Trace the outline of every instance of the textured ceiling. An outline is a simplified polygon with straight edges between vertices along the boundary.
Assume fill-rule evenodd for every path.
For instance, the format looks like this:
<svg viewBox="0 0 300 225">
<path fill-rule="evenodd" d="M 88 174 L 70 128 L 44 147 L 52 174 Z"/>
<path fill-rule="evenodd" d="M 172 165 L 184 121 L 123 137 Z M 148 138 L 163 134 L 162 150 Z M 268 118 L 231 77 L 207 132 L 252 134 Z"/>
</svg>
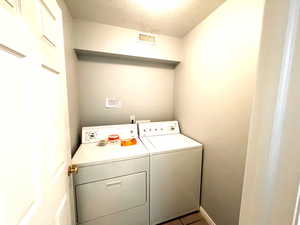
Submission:
<svg viewBox="0 0 300 225">
<path fill-rule="evenodd" d="M 65 0 L 74 18 L 98 22 L 105 24 L 134 29 L 145 32 L 181 37 L 183 36 L 193 28 L 205 18 L 214 10 L 226 0 Z"/>
</svg>

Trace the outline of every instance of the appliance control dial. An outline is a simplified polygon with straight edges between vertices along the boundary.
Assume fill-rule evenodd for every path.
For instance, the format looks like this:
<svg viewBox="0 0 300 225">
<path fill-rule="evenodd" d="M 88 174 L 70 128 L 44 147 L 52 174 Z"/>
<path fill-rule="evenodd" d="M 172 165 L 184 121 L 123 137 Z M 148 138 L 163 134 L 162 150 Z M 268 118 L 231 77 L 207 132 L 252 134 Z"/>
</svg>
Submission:
<svg viewBox="0 0 300 225">
<path fill-rule="evenodd" d="M 96 132 L 92 131 L 91 132 L 90 131 L 88 135 L 89 139 L 93 139 L 96 138 Z"/>
</svg>

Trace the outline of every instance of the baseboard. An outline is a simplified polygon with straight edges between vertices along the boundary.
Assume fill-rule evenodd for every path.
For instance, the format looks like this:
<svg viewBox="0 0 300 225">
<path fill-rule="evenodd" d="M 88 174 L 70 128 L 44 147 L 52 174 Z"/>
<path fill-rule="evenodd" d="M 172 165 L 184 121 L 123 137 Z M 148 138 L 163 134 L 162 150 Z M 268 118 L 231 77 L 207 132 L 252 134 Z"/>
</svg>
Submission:
<svg viewBox="0 0 300 225">
<path fill-rule="evenodd" d="M 215 225 L 217 224 L 213 221 L 205 210 L 204 208 L 200 207 L 200 212 L 203 217 L 209 225 Z"/>
</svg>

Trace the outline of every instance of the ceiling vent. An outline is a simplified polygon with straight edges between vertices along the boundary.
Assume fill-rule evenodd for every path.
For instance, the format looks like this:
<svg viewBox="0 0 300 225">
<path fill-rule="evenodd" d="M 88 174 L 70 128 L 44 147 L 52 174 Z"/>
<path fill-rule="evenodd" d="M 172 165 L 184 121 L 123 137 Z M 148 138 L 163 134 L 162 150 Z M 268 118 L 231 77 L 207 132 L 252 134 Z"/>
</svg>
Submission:
<svg viewBox="0 0 300 225">
<path fill-rule="evenodd" d="M 146 34 L 140 33 L 139 36 L 139 40 L 143 42 L 151 44 L 155 44 L 156 40 L 156 37 L 153 35 Z"/>
</svg>

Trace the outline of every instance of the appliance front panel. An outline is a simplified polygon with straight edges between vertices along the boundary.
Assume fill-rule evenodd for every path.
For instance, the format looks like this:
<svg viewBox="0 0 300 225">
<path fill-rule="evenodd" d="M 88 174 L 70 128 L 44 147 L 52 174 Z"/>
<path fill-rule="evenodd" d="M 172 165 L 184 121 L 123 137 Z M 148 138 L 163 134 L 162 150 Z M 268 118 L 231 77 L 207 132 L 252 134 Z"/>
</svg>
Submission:
<svg viewBox="0 0 300 225">
<path fill-rule="evenodd" d="M 100 181 L 93 182 L 79 185 L 76 186 L 77 207 L 78 219 L 79 223 L 87 222 L 95 219 L 122 211 L 140 206 L 145 205 L 147 200 L 146 193 L 146 171 L 141 173 L 133 174 Z"/>
<path fill-rule="evenodd" d="M 150 224 L 153 225 L 167 221 L 194 211 L 199 210 L 200 202 L 201 167 L 202 155 L 202 151 L 199 149 L 192 149 L 185 151 L 179 151 L 166 154 L 162 154 L 151 156 L 150 161 L 150 169 L 151 173 L 150 180 Z"/>
</svg>

